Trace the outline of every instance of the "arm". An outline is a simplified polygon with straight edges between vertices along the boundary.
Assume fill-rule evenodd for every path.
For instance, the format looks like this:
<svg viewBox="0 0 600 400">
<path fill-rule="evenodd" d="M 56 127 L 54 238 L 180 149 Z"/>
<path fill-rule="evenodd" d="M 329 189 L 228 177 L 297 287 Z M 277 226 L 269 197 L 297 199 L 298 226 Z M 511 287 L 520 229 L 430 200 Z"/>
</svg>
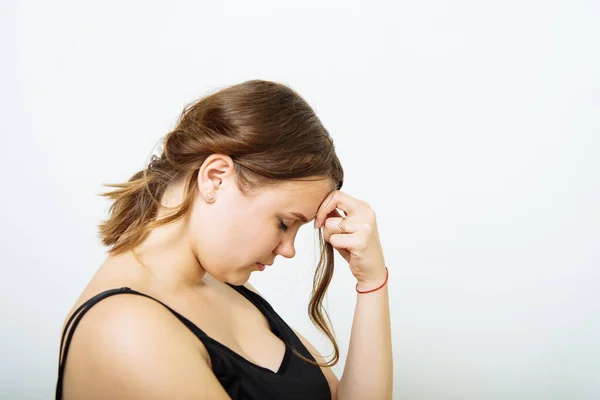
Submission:
<svg viewBox="0 0 600 400">
<path fill-rule="evenodd" d="M 338 388 L 338 400 L 364 399 L 383 400 L 392 399 L 393 385 L 393 363 L 391 339 L 391 330 L 388 289 L 387 285 L 371 293 L 359 294 L 356 304 L 350 340 L 348 355 L 345 366 Z M 317 212 L 314 225 L 317 230 L 323 227 L 323 237 L 348 263 L 352 273 L 357 278 L 359 290 L 365 291 L 377 288 L 385 281 L 386 273 L 384 257 L 377 227 L 376 214 L 369 204 L 336 189 L 327 197 Z M 345 216 L 337 210 L 345 212 Z"/>
<path fill-rule="evenodd" d="M 148 400 L 184 399 L 196 400 L 207 399 L 225 400 L 230 399 L 197 346 L 195 338 L 167 309 L 151 300 L 138 296 L 124 294 L 105 299 L 89 310 L 75 331 L 68 356 L 64 380 L 64 399 L 106 400 L 111 399 Z"/>
<path fill-rule="evenodd" d="M 373 293 L 357 294 L 357 299 L 354 316 L 348 354 L 343 372 L 338 388 L 337 400 L 370 399 L 377 400 L 392 399 L 393 383 L 393 363 L 391 339 L 391 331 L 388 284 Z M 367 285 L 359 285 L 359 290 L 363 291 L 378 287 L 385 279 L 385 275 L 379 284 Z"/>
</svg>

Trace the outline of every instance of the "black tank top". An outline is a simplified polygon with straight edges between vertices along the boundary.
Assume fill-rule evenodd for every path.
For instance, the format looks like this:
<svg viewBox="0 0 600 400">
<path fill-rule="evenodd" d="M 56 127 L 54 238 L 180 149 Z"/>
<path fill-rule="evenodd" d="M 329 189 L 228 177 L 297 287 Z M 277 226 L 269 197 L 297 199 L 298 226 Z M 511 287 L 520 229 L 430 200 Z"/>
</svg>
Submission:
<svg viewBox="0 0 600 400">
<path fill-rule="evenodd" d="M 272 332 L 285 343 L 286 349 L 279 371 L 275 372 L 250 362 L 237 353 L 207 335 L 193 323 L 157 299 L 126 287 L 104 291 L 91 298 L 80 306 L 68 320 L 62 335 L 59 357 L 59 364 L 56 391 L 56 400 L 62 400 L 62 380 L 70 343 L 75 329 L 83 316 L 91 307 L 103 299 L 114 295 L 126 293 L 140 295 L 156 301 L 163 305 L 197 336 L 206 348 L 211 359 L 213 372 L 229 396 L 235 400 L 268 399 L 279 400 L 292 399 L 331 400 L 331 395 L 328 383 L 320 367 L 309 364 L 292 353 L 290 347 L 295 348 L 300 354 L 314 361 L 313 357 L 287 323 L 281 318 L 264 298 L 243 286 L 237 286 L 227 283 L 231 287 L 240 293 L 258 308 L 268 321 Z"/>
</svg>

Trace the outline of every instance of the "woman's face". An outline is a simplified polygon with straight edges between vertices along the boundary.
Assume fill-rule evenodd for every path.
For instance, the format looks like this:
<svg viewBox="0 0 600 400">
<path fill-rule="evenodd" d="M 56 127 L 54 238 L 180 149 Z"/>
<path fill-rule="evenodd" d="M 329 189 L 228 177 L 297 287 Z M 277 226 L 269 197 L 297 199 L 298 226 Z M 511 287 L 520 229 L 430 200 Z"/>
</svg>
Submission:
<svg viewBox="0 0 600 400">
<path fill-rule="evenodd" d="M 190 242 L 196 257 L 202 266 L 209 274 L 222 281 L 237 285 L 246 283 L 251 273 L 260 269 L 258 263 L 270 265 L 278 255 L 291 259 L 295 254 L 294 241 L 299 228 L 304 224 L 312 221 L 319 207 L 330 191 L 332 182 L 328 179 L 295 181 L 286 181 L 262 188 L 245 197 L 239 190 L 235 181 L 234 164 L 228 156 L 212 155 L 204 163 L 198 178 L 199 188 L 190 218 L 189 231 Z M 214 195 L 214 202 L 207 202 L 205 194 L 211 190 Z"/>
</svg>

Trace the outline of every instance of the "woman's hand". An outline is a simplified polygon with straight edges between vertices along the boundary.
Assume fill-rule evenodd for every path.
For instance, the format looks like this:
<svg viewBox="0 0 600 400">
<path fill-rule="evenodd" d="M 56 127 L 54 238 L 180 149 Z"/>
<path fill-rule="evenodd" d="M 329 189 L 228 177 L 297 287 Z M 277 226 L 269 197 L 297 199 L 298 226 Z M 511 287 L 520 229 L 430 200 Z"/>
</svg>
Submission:
<svg viewBox="0 0 600 400">
<path fill-rule="evenodd" d="M 349 264 L 352 272 L 361 287 L 366 288 L 379 286 L 385 281 L 386 275 L 384 256 L 378 233 L 375 213 L 366 202 L 357 199 L 337 189 L 329 195 L 324 201 L 317 212 L 315 219 L 315 230 L 324 225 L 324 239 L 331 244 Z M 344 225 L 345 231 L 344 234 L 339 226 L 343 216 L 336 209 L 343 210 L 346 215 L 346 220 Z"/>
</svg>

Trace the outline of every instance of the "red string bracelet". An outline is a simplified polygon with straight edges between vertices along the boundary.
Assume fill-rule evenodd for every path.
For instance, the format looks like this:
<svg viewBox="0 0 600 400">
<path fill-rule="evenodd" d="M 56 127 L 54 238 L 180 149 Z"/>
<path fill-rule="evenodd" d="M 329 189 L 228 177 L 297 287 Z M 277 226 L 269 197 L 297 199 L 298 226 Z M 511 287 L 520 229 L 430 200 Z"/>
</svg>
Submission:
<svg viewBox="0 0 600 400">
<path fill-rule="evenodd" d="M 359 294 L 363 294 L 373 292 L 378 290 L 385 286 L 388 281 L 389 274 L 387 266 L 386 269 L 386 278 L 384 283 L 379 287 L 375 289 L 367 291 L 359 291 L 358 288 L 358 282 L 356 285 L 356 290 Z"/>
</svg>

